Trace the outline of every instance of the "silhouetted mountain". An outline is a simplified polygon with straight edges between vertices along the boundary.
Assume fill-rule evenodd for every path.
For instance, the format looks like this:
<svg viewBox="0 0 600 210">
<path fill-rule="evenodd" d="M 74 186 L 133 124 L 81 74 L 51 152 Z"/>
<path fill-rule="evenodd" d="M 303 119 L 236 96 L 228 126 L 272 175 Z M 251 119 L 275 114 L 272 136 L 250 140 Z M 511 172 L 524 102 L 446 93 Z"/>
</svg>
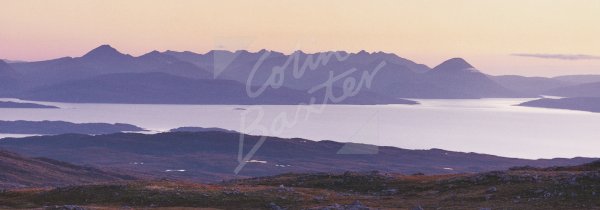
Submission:
<svg viewBox="0 0 600 210">
<path fill-rule="evenodd" d="M 461 58 L 454 58 L 446 61 L 437 66 L 427 73 L 428 81 L 433 85 L 446 91 L 445 95 L 437 96 L 441 98 L 505 98 L 524 97 L 527 95 L 509 90 L 495 82 Z"/>
<path fill-rule="evenodd" d="M 63 162 L 44 158 L 28 158 L 12 153 L 4 151 L 0 151 L 0 189 L 20 188 L 29 187 L 54 187 L 81 184 L 86 184 L 124 180 L 132 180 L 136 178 L 130 176 L 107 172 L 89 167 L 78 166 Z"/>
<path fill-rule="evenodd" d="M 587 83 L 583 84 L 564 87 L 550 90 L 545 92 L 546 95 L 566 97 L 600 97 L 600 82 L 597 82 L 593 83 Z"/>
<path fill-rule="evenodd" d="M 600 82 L 600 75 L 564 75 L 566 76 L 561 76 L 553 77 L 553 79 L 555 79 L 566 82 L 576 85 L 576 84 L 580 84 L 591 83 Z"/>
<path fill-rule="evenodd" d="M 430 70 L 427 66 L 390 54 L 380 52 L 376 53 L 368 53 L 364 51 L 356 53 L 348 53 L 343 51 L 308 54 L 298 51 L 288 55 L 276 52 L 263 50 L 256 53 L 252 53 L 245 51 L 230 52 L 226 51 L 212 51 L 203 55 L 190 52 L 179 52 L 169 51 L 165 53 L 205 68 L 214 70 L 218 78 L 230 79 L 245 83 L 249 81 L 256 85 L 264 84 L 273 74 L 273 69 L 283 68 L 283 85 L 295 89 L 308 89 L 327 81 L 331 71 L 334 75 L 341 75 L 352 69 L 358 70 L 346 76 L 360 79 L 364 71 L 373 73 L 379 64 L 384 64 L 373 78 L 371 90 L 379 94 L 392 97 L 431 98 L 470 98 L 493 97 L 520 97 L 524 95 L 504 88 L 497 84 L 478 71 L 465 61 L 458 58 L 449 60 L 438 66 L 437 70 Z M 250 81 L 251 70 L 258 62 L 257 69 Z M 304 72 L 302 66 L 311 66 L 304 63 L 313 64 L 314 68 L 307 68 Z M 334 84 L 338 87 L 342 86 L 343 81 L 338 81 Z M 294 71 L 301 72 L 301 74 L 294 75 Z"/>
<path fill-rule="evenodd" d="M 0 108 L 60 108 L 58 107 L 32 103 L 24 103 L 12 102 L 0 101 Z"/>
<path fill-rule="evenodd" d="M 154 51 L 138 57 L 124 54 L 108 45 L 103 45 L 78 58 L 64 58 L 46 61 L 14 64 L 14 68 L 24 76 L 28 89 L 36 89 L 25 93 L 24 98 L 50 99 L 56 101 L 78 101 L 79 96 L 70 96 L 65 94 L 90 91 L 67 88 L 83 88 L 83 81 L 96 84 L 98 79 L 104 80 L 102 84 L 111 83 L 101 76 L 112 74 L 135 73 L 164 73 L 189 79 L 216 79 L 212 87 L 219 87 L 218 83 L 231 84 L 227 80 L 237 81 L 241 85 L 248 84 L 252 86 L 270 86 L 269 89 L 276 89 L 273 94 L 286 96 L 286 92 L 275 93 L 292 89 L 303 91 L 331 83 L 335 92 L 342 94 L 345 89 L 360 90 L 359 95 L 347 99 L 345 103 L 374 104 L 393 102 L 392 98 L 467 98 L 518 97 L 531 96 L 502 87 L 462 59 L 458 58 L 451 59 L 441 64 L 432 70 L 425 66 L 389 53 L 378 52 L 370 53 L 363 51 L 356 53 L 348 53 L 343 51 L 316 53 L 311 54 L 298 51 L 288 55 L 278 52 L 263 50 L 256 52 L 241 50 L 235 52 L 216 50 L 203 54 L 168 51 L 162 53 Z M 166 101 L 157 99 L 129 100 L 144 103 L 200 103 L 179 101 L 194 101 L 198 99 L 178 99 L 174 101 Z M 81 101 L 107 102 L 104 98 L 92 99 L 92 94 Z M 65 91 L 64 96 L 56 96 L 58 89 Z M 203 103 L 219 104 L 223 101 L 203 101 Z M 291 100 L 282 98 L 278 101 L 285 101 L 289 105 Z M 53 93 L 47 96 L 41 93 L 47 88 L 46 93 Z M 118 92 L 127 90 L 112 88 Z M 212 90 L 214 94 L 222 90 Z M 132 93 L 122 93 L 123 97 Z M 202 93 L 210 90 L 197 90 Z M 115 101 L 128 101 L 124 98 Z M 195 95 L 212 96 L 199 93 Z M 240 93 L 234 97 L 243 97 Z M 112 84 L 121 83 L 122 79 Z M 317 94 L 324 95 L 324 90 Z M 301 101 L 306 101 L 304 95 Z M 169 89 L 175 90 L 177 86 Z"/>
<path fill-rule="evenodd" d="M 124 54 L 119 52 L 119 51 L 109 45 L 101 45 L 82 56 L 81 59 L 92 62 L 104 63 L 108 63 L 125 62 L 130 59 L 133 59 L 133 56 Z"/>
<path fill-rule="evenodd" d="M 166 73 L 179 76 L 193 78 L 209 78 L 211 75 L 204 70 L 192 64 L 156 52 L 152 52 L 139 57 L 123 54 L 108 45 L 103 45 L 92 50 L 83 56 L 78 58 L 74 58 L 68 57 L 45 61 L 13 64 L 15 69 L 23 74 L 27 81 L 30 87 L 54 84 L 66 81 L 88 78 L 100 75 L 118 73 L 135 73 L 158 72 Z"/>
<path fill-rule="evenodd" d="M 92 134 L 106 134 L 122 132 L 143 131 L 145 130 L 134 125 L 119 123 L 114 124 L 102 123 L 73 123 L 61 121 L 0 121 L 0 133 L 19 134 L 62 134 L 69 133 Z"/>
<path fill-rule="evenodd" d="M 546 98 L 525 102 L 518 105 L 521 106 L 534 107 L 549 108 L 561 109 L 574 110 L 594 112 L 600 112 L 600 98 L 585 98 L 572 98 L 552 99 Z"/>
<path fill-rule="evenodd" d="M 445 61 L 440 64 L 432 69 L 434 71 L 437 73 L 457 74 L 462 73 L 478 73 L 480 72 L 471 65 L 471 64 L 467 63 L 464 59 L 460 58 L 452 58 L 450 59 Z"/>
<path fill-rule="evenodd" d="M 513 75 L 505 75 L 503 76 L 490 76 L 494 81 L 507 88 L 514 91 L 534 95 L 541 95 L 550 90 L 558 88 L 572 85 L 573 83 L 552 78 L 540 77 L 528 77 Z"/>
<path fill-rule="evenodd" d="M 343 148 L 347 148 L 348 144 L 332 141 L 321 141 L 317 142 L 304 139 L 284 139 L 270 136 L 251 158 L 245 159 L 245 166 L 237 177 L 233 172 L 238 165 L 238 153 L 240 134 L 210 131 L 193 133 L 180 132 L 149 135 L 127 133 L 91 136 L 74 134 L 66 135 L 19 138 L 6 138 L 0 141 L 0 148 L 32 156 L 40 156 L 80 164 L 87 164 L 101 168 L 112 168 L 129 174 L 203 181 L 220 181 L 227 178 L 272 175 L 290 172 L 325 172 L 368 171 L 377 170 L 385 172 L 410 174 L 420 172 L 431 174 L 439 174 L 473 172 L 507 169 L 511 167 L 524 165 L 539 166 L 574 165 L 590 162 L 595 159 L 580 158 L 568 159 L 534 160 L 501 157 L 483 154 L 454 152 L 437 149 L 425 150 L 410 150 L 391 147 L 375 147 L 371 145 L 349 144 L 351 147 L 360 148 L 377 149 L 378 153 L 360 154 L 342 154 L 338 152 Z M 261 137 L 245 135 L 243 151 L 244 158 Z"/>
<path fill-rule="evenodd" d="M 348 75 L 359 79 L 363 71 L 372 71 L 376 66 L 374 63 L 384 62 L 395 65 L 413 72 L 423 72 L 430 69 L 426 66 L 421 64 L 417 64 L 409 60 L 397 56 L 393 54 L 379 53 L 369 53 L 362 51 L 358 53 L 348 53 L 343 51 L 308 54 L 301 51 L 297 51 L 289 55 L 278 52 L 264 50 L 254 53 L 242 50 L 233 52 L 225 51 L 211 51 L 205 54 L 197 54 L 190 52 L 181 52 L 167 51 L 165 53 L 213 71 L 218 78 L 235 80 L 244 83 L 246 83 L 250 77 L 252 68 L 257 64 L 257 70 L 251 81 L 253 85 L 263 85 L 272 74 L 274 68 L 283 68 L 284 76 L 284 86 L 296 89 L 308 89 L 325 82 L 329 79 L 329 72 L 331 71 L 338 75 L 354 68 L 358 69 L 358 72 Z M 294 75 L 294 71 L 303 73 Z M 373 83 L 379 83 L 376 78 Z M 338 84 L 335 86 L 342 86 Z"/>
<path fill-rule="evenodd" d="M 71 81 L 55 85 L 40 87 L 23 94 L 21 98 L 32 100 L 82 103 L 126 103 L 149 104 L 292 104 L 309 103 L 312 96 L 322 101 L 324 91 L 310 95 L 305 91 L 293 90 L 288 88 L 268 89 L 258 97 L 252 98 L 246 92 L 246 86 L 238 82 L 229 80 L 193 79 L 175 76 L 163 73 L 124 73 L 122 74 L 109 74 L 87 79 Z M 368 92 L 363 92 L 340 103 L 347 104 L 415 104 L 415 102 L 407 100 L 382 97 Z"/>
<path fill-rule="evenodd" d="M 9 64 L 2 60 L 0 60 L 0 95 L 6 94 L 14 91 L 18 88 L 19 84 L 18 79 L 18 74 Z"/>
</svg>

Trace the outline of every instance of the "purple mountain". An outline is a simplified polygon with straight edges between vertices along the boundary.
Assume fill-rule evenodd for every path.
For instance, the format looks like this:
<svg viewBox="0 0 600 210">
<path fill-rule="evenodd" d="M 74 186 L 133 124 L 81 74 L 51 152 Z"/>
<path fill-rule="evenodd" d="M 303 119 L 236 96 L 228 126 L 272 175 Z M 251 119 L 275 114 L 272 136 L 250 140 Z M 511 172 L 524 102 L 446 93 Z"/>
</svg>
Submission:
<svg viewBox="0 0 600 210">
<path fill-rule="evenodd" d="M 0 94 L 4 94 L 19 87 L 19 80 L 18 82 L 19 76 L 18 74 L 9 64 L 2 60 L 0 60 Z"/>
<path fill-rule="evenodd" d="M 522 97 L 526 95 L 514 90 L 509 90 L 479 71 L 463 59 L 455 58 L 446 61 L 432 69 L 428 67 L 390 53 L 379 52 L 371 53 L 364 51 L 353 53 L 341 51 L 317 53 L 307 53 L 299 51 L 287 55 L 279 52 L 265 50 L 250 52 L 245 50 L 231 51 L 214 50 L 204 54 L 169 51 L 163 52 L 153 51 L 138 57 L 124 54 L 108 45 L 102 45 L 92 50 L 81 57 L 68 57 L 45 61 L 20 63 L 11 64 L 12 68 L 21 75 L 25 90 L 20 94 L 21 98 L 52 101 L 134 103 L 245 103 L 293 104 L 311 97 L 322 98 L 325 93 L 324 89 L 308 94 L 308 90 L 328 82 L 331 76 L 344 75 L 341 79 L 332 82 L 332 89 L 336 96 L 343 93 L 344 85 L 353 80 L 361 85 L 360 92 L 342 103 L 363 104 L 396 103 L 415 103 L 399 98 L 475 98 L 498 97 Z M 270 85 L 269 92 L 263 99 L 250 102 L 245 91 L 246 84 L 255 87 Z M 273 74 L 274 70 L 281 70 L 281 74 Z M 362 82 L 366 74 L 371 77 Z M 281 84 L 272 84 L 274 80 Z"/>
<path fill-rule="evenodd" d="M 426 73 L 427 80 L 433 85 L 446 91 L 448 98 L 500 98 L 521 97 L 525 97 L 526 94 L 519 93 L 508 89 L 500 85 L 478 70 L 461 58 L 452 58 L 442 63 Z"/>
<path fill-rule="evenodd" d="M 68 57 L 45 61 L 13 64 L 14 68 L 25 76 L 29 85 L 32 86 L 55 84 L 66 81 L 89 78 L 100 75 L 118 73 L 139 73 L 160 72 L 180 76 L 192 78 L 209 78 L 210 74 L 201 68 L 194 65 L 174 58 L 168 55 L 155 52 L 150 53 L 139 57 L 135 57 L 121 53 L 115 49 L 108 45 L 102 45 L 92 50 L 83 56 L 76 58 Z"/>
</svg>

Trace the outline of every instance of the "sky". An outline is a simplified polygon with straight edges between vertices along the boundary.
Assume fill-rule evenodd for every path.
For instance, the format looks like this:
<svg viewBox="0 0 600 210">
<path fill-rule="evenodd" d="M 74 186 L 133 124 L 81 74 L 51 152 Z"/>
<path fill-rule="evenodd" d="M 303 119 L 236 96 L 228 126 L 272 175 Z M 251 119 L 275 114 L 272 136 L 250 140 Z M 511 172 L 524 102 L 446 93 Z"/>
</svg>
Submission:
<svg viewBox="0 0 600 210">
<path fill-rule="evenodd" d="M 153 50 L 193 51 L 203 53 L 213 49 L 246 50 L 255 51 L 267 49 L 288 53 L 298 50 L 309 52 L 340 50 L 355 52 L 362 50 L 389 52 L 432 67 L 450 58 L 462 57 L 485 73 L 495 75 L 514 74 L 532 76 L 550 76 L 570 74 L 600 74 L 600 0 L 428 0 L 301 0 L 297 1 L 275 0 L 234 1 L 230 0 L 213 1 L 191 0 L 124 0 L 1 0 L 0 5 L 0 59 L 34 61 L 69 56 L 77 57 L 102 44 L 109 44 L 122 52 L 134 55 L 140 55 Z"/>
</svg>

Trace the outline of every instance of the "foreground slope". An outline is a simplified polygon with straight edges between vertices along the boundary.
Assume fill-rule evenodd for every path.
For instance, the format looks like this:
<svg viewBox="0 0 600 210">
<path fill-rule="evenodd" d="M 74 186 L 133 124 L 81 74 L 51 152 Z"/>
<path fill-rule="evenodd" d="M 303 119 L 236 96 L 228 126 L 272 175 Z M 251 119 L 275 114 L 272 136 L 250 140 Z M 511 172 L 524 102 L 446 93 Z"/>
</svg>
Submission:
<svg viewBox="0 0 600 210">
<path fill-rule="evenodd" d="M 130 176 L 107 172 L 89 167 L 78 166 L 67 163 L 44 158 L 27 158 L 13 153 L 0 150 L 0 189 L 12 188 L 35 187 L 72 185 L 124 180 L 130 180 L 135 179 Z"/>
<path fill-rule="evenodd" d="M 472 174 L 438 175 L 434 176 L 393 174 L 377 172 L 359 173 L 350 172 L 337 173 L 286 174 L 275 176 L 233 181 L 217 184 L 196 184 L 172 181 L 146 181 L 117 184 L 103 184 L 76 186 L 55 189 L 11 191 L 0 193 L 0 207 L 13 208 L 31 208 L 65 204 L 95 207 L 116 208 L 125 206 L 137 208 L 163 208 L 174 207 L 237 209 L 399 209 L 598 209 L 600 205 L 600 163 L 596 162 L 574 167 L 535 168 L 529 167 L 514 168 L 509 170 Z"/>
</svg>

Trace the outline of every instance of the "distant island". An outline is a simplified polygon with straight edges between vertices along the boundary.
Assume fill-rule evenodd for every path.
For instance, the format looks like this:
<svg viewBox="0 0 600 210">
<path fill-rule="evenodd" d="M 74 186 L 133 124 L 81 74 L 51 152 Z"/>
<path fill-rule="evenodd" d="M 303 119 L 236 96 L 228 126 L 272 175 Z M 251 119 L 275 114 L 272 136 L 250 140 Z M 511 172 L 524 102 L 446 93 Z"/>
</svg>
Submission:
<svg viewBox="0 0 600 210">
<path fill-rule="evenodd" d="M 237 131 L 224 129 L 223 128 L 209 127 L 211 128 L 197 127 L 178 127 L 180 128 L 175 128 L 168 131 L 171 132 L 208 132 L 215 131 L 227 133 L 237 133 Z"/>
<path fill-rule="evenodd" d="M 114 124 L 102 123 L 75 123 L 60 121 L 0 121 L 0 133 L 21 134 L 43 134 L 47 135 L 71 133 L 86 134 L 105 134 L 123 132 L 129 132 L 144 131 L 144 129 L 134 125 L 119 123 Z"/>
<path fill-rule="evenodd" d="M 46 105 L 31 103 L 24 103 L 14 102 L 0 101 L 0 108 L 55 108 L 55 109 L 60 107 Z"/>
<path fill-rule="evenodd" d="M 576 97 L 574 98 L 568 98 L 556 99 L 544 98 L 526 102 L 519 104 L 519 106 L 533 107 L 548 108 L 560 109 L 575 110 L 593 112 L 600 113 L 600 98 L 594 97 Z"/>
</svg>

